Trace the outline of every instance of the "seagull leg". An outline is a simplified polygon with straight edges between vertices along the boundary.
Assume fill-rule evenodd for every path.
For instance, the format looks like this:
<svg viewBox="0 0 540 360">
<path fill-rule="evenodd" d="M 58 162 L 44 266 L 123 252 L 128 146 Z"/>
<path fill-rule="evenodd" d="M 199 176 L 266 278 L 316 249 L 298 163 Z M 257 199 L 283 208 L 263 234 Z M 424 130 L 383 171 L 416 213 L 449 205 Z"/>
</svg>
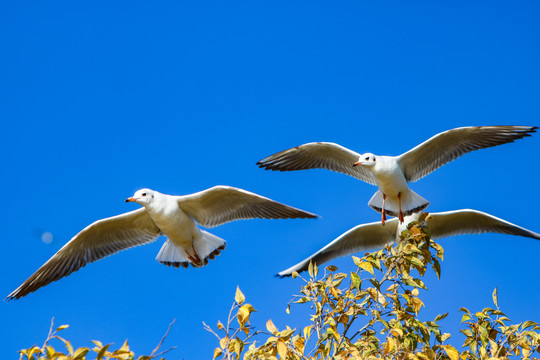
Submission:
<svg viewBox="0 0 540 360">
<path fill-rule="evenodd" d="M 188 251 L 186 251 L 187 256 L 190 261 L 191 261 L 193 265 L 197 267 L 202 265 L 202 262 L 197 253 L 195 250 L 194 246 L 192 243 L 193 256 L 190 255 Z"/>
<path fill-rule="evenodd" d="M 403 223 L 404 221 L 404 217 L 402 212 L 401 203 L 401 193 L 402 192 L 398 193 L 399 210 L 399 217 L 400 223 Z"/>
<path fill-rule="evenodd" d="M 381 219 L 382 225 L 384 225 L 387 218 L 386 217 L 385 210 L 386 194 L 383 193 L 383 201 L 381 215 L 382 213 Z"/>
</svg>

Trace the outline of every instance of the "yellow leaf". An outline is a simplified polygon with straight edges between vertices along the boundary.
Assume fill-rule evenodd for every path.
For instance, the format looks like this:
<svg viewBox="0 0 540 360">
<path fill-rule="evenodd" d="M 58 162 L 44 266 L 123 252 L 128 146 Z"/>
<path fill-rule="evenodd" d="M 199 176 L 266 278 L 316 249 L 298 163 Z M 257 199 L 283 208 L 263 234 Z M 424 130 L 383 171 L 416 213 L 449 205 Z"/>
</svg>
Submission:
<svg viewBox="0 0 540 360">
<path fill-rule="evenodd" d="M 276 334 L 278 331 L 271 319 L 269 319 L 266 323 L 266 327 L 269 332 L 273 334 Z"/>
<path fill-rule="evenodd" d="M 309 339 L 311 334 L 312 328 L 312 326 L 310 325 L 308 326 L 306 326 L 303 330 L 304 337 L 307 339 Z"/>
<path fill-rule="evenodd" d="M 220 347 L 223 349 L 225 349 L 227 344 L 229 340 L 228 336 L 225 337 L 221 339 L 220 338 L 219 344 L 220 342 Z"/>
<path fill-rule="evenodd" d="M 288 350 L 286 344 L 282 340 L 278 340 L 277 345 L 277 349 L 278 353 L 280 356 L 280 358 L 285 360 L 286 359 L 288 354 Z"/>
<path fill-rule="evenodd" d="M 308 266 L 308 272 L 311 278 L 315 278 L 317 276 L 318 272 L 318 268 L 316 264 L 311 261 L 310 262 Z"/>
<path fill-rule="evenodd" d="M 221 355 L 222 355 L 222 350 L 218 347 L 216 347 L 214 351 L 213 359 L 215 359 Z"/>
<path fill-rule="evenodd" d="M 124 343 L 120 349 L 118 350 L 122 350 L 129 351 L 129 349 L 128 340 L 126 339 Z"/>
<path fill-rule="evenodd" d="M 498 346 L 497 343 L 490 339 L 489 338 L 489 342 L 491 347 L 491 356 L 495 356 L 496 355 L 498 350 Z"/>
<path fill-rule="evenodd" d="M 459 352 L 453 346 L 449 345 L 445 345 L 443 346 L 445 353 L 449 356 L 451 360 L 459 360 Z"/>
<path fill-rule="evenodd" d="M 240 305 L 245 301 L 245 297 L 243 293 L 241 291 L 237 285 L 237 287 L 235 297 L 235 299 L 236 303 Z"/>
<path fill-rule="evenodd" d="M 383 355 L 387 355 L 389 353 L 394 350 L 394 340 L 393 342 L 391 338 L 388 338 L 386 343 L 385 344 L 383 352 Z"/>
<path fill-rule="evenodd" d="M 374 275 L 373 266 L 371 263 L 367 262 L 360 262 L 358 266 L 373 275 Z"/>
<path fill-rule="evenodd" d="M 220 322 L 222 321 L 218 321 L 217 326 L 219 330 L 223 330 L 224 329 L 224 325 Z"/>
<path fill-rule="evenodd" d="M 425 307 L 424 303 L 420 300 L 420 298 L 415 297 L 411 299 L 413 300 L 412 301 L 414 310 L 417 315 L 423 305 Z"/>
<path fill-rule="evenodd" d="M 495 286 L 495 288 L 492 295 L 494 304 L 497 308 L 498 306 L 498 302 L 497 289 Z"/>
<path fill-rule="evenodd" d="M 66 324 L 59 326 L 56 330 L 56 331 L 60 331 L 65 329 L 69 327 L 69 325 L 67 324 Z"/>
<path fill-rule="evenodd" d="M 76 350 L 73 356 L 73 360 L 76 360 L 83 359 L 89 351 L 89 348 L 80 348 Z"/>
</svg>

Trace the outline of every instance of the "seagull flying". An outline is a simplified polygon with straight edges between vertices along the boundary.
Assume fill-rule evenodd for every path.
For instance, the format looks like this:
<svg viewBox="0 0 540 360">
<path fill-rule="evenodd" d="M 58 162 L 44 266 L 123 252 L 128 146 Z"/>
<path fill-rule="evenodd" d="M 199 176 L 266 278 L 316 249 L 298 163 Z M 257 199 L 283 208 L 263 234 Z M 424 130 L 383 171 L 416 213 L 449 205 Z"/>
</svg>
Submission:
<svg viewBox="0 0 540 360">
<path fill-rule="evenodd" d="M 420 219 L 421 212 L 407 216 L 404 223 L 399 223 L 397 218 L 388 220 L 385 227 L 380 222 L 376 222 L 358 225 L 343 234 L 317 252 L 301 262 L 281 272 L 277 275 L 283 277 L 291 275 L 293 271 L 299 272 L 307 271 L 310 261 L 320 265 L 338 257 L 342 257 L 363 251 L 380 248 L 393 243 L 399 241 L 401 232 L 407 229 L 406 224 Z M 497 233 L 522 236 L 540 240 L 540 234 L 531 231 L 481 211 L 465 209 L 431 214 L 427 218 L 427 225 L 431 232 L 431 238 L 438 239 L 456 235 L 489 233 Z"/>
<path fill-rule="evenodd" d="M 241 189 L 225 186 L 216 186 L 209 189 L 189 195 L 181 196 L 166 195 L 150 189 L 141 189 L 125 201 L 139 203 L 143 208 L 94 222 L 75 236 L 20 286 L 7 297 L 8 300 L 20 298 L 52 282 L 60 279 L 76 271 L 87 264 L 125 249 L 155 241 L 161 234 L 168 238 L 155 259 L 165 265 L 177 267 L 182 266 L 186 268 L 190 264 L 194 267 L 204 266 L 224 249 L 226 244 L 224 240 L 197 227 L 195 222 L 205 227 L 211 228 L 234 220 L 258 218 L 278 219 L 291 218 L 316 218 L 317 215 L 276 202 L 272 200 Z"/>
<path fill-rule="evenodd" d="M 408 182 L 414 182 L 434 171 L 443 165 L 471 151 L 508 143 L 527 136 L 536 131 L 537 127 L 525 126 L 480 126 L 478 127 L 463 127 L 450 130 L 438 134 L 403 154 L 398 156 L 378 156 L 370 153 L 360 154 L 334 143 L 322 142 L 309 143 L 274 154 L 259 161 L 257 165 L 268 170 L 288 171 L 321 168 L 343 173 L 379 187 L 367 205 L 380 212 L 383 225 L 386 219 L 386 214 L 399 217 L 401 223 L 405 216 L 421 211 L 429 205 L 428 201 L 409 189 Z"/>
</svg>

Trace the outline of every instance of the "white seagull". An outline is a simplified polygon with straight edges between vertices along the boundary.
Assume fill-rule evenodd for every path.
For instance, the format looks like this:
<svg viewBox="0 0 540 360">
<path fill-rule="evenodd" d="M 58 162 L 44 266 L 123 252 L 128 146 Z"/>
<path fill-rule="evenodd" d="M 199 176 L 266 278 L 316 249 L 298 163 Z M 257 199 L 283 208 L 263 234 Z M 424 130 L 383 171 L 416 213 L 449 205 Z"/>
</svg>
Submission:
<svg viewBox="0 0 540 360">
<path fill-rule="evenodd" d="M 282 219 L 287 218 L 316 218 L 317 215 L 276 202 L 272 200 L 241 189 L 225 186 L 216 186 L 209 189 L 189 195 L 179 196 L 166 195 L 150 189 L 141 189 L 125 201 L 139 203 L 143 208 L 94 222 L 76 235 L 19 287 L 7 296 L 7 300 L 20 298 L 52 282 L 60 279 L 76 271 L 87 264 L 125 249 L 155 241 L 161 234 L 168 238 L 155 259 L 168 266 L 199 267 L 204 266 L 224 249 L 226 244 L 224 240 L 197 227 L 196 222 L 205 227 L 211 228 L 234 220 L 260 218 Z"/>
<path fill-rule="evenodd" d="M 385 227 L 380 222 L 376 222 L 358 225 L 343 234 L 314 254 L 301 262 L 277 274 L 282 277 L 290 276 L 294 271 L 298 272 L 307 271 L 310 261 L 320 265 L 338 257 L 346 256 L 363 251 L 380 248 L 393 243 L 399 241 L 401 232 L 407 229 L 407 224 L 418 219 L 422 213 L 416 213 L 405 218 L 405 223 L 400 224 L 396 218 L 388 220 Z M 491 215 L 477 210 L 463 209 L 448 212 L 432 213 L 427 217 L 427 225 L 431 232 L 431 238 L 436 239 L 465 234 L 497 233 L 522 236 L 540 240 L 540 234 L 531 231 Z"/>
<path fill-rule="evenodd" d="M 268 170 L 288 171 L 321 168 L 343 173 L 377 186 L 379 189 L 370 200 L 368 205 L 377 211 L 381 212 L 381 220 L 384 225 L 387 214 L 398 217 L 402 223 L 405 216 L 423 210 L 429 205 L 428 201 L 409 189 L 408 182 L 414 182 L 434 171 L 443 165 L 471 151 L 508 143 L 527 136 L 536 131 L 537 127 L 527 126 L 480 126 L 478 127 L 463 127 L 450 130 L 438 134 L 403 154 L 398 156 L 378 156 L 370 153 L 360 154 L 334 143 L 322 142 L 309 143 L 274 154 L 259 161 L 257 165 Z"/>
</svg>

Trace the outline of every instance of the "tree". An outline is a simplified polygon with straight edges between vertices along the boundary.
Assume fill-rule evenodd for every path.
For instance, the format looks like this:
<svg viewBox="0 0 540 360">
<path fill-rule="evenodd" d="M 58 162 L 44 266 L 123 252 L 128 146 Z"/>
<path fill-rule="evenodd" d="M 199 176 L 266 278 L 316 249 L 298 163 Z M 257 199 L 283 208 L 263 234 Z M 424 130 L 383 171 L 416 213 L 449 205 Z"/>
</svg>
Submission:
<svg viewBox="0 0 540 360">
<path fill-rule="evenodd" d="M 206 329 L 214 334 L 219 340 L 219 345 L 214 351 L 214 359 L 369 359 L 400 359 L 423 360 L 446 359 L 454 360 L 520 357 L 527 360 L 539 355 L 540 345 L 540 326 L 532 320 L 509 326 L 509 320 L 498 306 L 496 288 L 493 294 L 494 308 L 488 307 L 474 314 L 464 307 L 459 310 L 463 312 L 461 333 L 465 334 L 466 339 L 461 352 L 447 342 L 451 335 L 442 331 L 438 322 L 446 317 L 447 313 L 436 316 L 432 321 L 422 321 L 417 317 L 424 304 L 419 295 L 419 289 L 427 290 L 421 278 L 431 269 L 440 277 L 443 248 L 431 239 L 424 215 L 419 221 L 409 224 L 408 229 L 402 233 L 400 242 L 375 252 L 366 253 L 362 258 L 352 256 L 357 269 L 349 274 L 339 273 L 334 265 L 326 267 L 322 277 L 318 278 L 319 270 L 315 264 L 310 264 L 307 278 L 302 278 L 304 284 L 292 303 L 308 305 L 314 310 L 309 325 L 301 329 L 288 327 L 279 331 L 270 319 L 266 324 L 266 331 L 256 330 L 248 323 L 254 307 L 246 303 L 243 293 L 238 289 L 226 325 L 217 322 L 217 332 L 205 324 Z M 292 277 L 301 277 L 296 272 Z"/>
</svg>

